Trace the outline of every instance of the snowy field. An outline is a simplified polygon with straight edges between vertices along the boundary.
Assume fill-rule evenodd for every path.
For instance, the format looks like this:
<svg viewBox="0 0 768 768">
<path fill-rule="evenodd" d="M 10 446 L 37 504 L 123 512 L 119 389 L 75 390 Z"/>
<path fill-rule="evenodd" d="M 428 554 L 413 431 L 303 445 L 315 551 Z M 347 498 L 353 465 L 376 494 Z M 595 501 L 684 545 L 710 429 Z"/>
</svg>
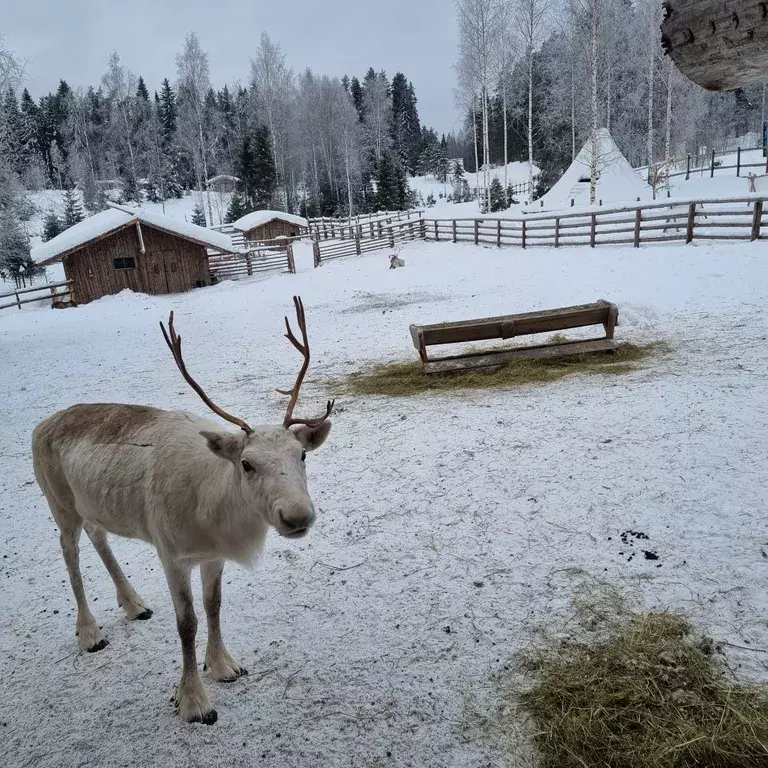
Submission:
<svg viewBox="0 0 768 768">
<path fill-rule="evenodd" d="M 768 548 L 765 458 L 768 447 L 768 246 L 710 243 L 692 246 L 504 251 L 459 245 L 412 243 L 401 252 L 407 267 L 390 272 L 385 253 L 312 267 L 309 248 L 298 249 L 299 274 L 271 276 L 164 297 L 124 294 L 65 311 L 36 308 L 0 312 L 0 389 L 4 394 L 0 451 L 0 575 L 4 587 L 0 631 L 0 755 L 5 766 L 267 766 L 277 768 L 500 766 L 506 762 L 484 728 L 499 704 L 496 677 L 515 652 L 541 640 L 541 631 L 568 632 L 568 604 L 584 578 L 605 579 L 643 606 L 685 611 L 704 632 L 729 643 L 727 657 L 745 676 L 768 681 Z M 285 403 L 273 388 L 292 385 L 299 360 L 281 334 L 281 320 L 296 292 L 305 299 L 315 360 L 300 410 L 312 414 L 336 391 L 329 381 L 382 360 L 414 359 L 407 324 L 516 312 L 608 298 L 621 308 L 620 340 L 667 341 L 671 351 L 624 376 L 579 376 L 549 386 L 396 399 L 340 397 L 330 440 L 308 463 L 309 481 L 320 519 L 308 538 L 295 543 L 270 534 L 266 551 L 254 570 L 229 565 L 225 571 L 223 627 L 227 647 L 251 674 L 227 686 L 204 679 L 220 721 L 212 728 L 181 723 L 168 702 L 180 675 L 180 653 L 172 605 L 157 557 L 148 545 L 114 538 L 115 553 L 155 616 L 150 621 L 127 623 L 116 605 L 111 580 L 84 536 L 81 561 L 92 610 L 112 644 L 97 655 L 76 652 L 74 605 L 51 516 L 33 477 L 29 445 L 32 428 L 46 415 L 76 402 L 133 402 L 205 413 L 205 408 L 180 378 L 156 324 L 174 309 L 190 369 L 223 407 L 254 422 L 280 423 Z M 626 547 L 619 537 L 627 530 L 646 533 L 648 540 Z M 205 621 L 201 618 L 197 649 L 205 648 Z"/>
</svg>

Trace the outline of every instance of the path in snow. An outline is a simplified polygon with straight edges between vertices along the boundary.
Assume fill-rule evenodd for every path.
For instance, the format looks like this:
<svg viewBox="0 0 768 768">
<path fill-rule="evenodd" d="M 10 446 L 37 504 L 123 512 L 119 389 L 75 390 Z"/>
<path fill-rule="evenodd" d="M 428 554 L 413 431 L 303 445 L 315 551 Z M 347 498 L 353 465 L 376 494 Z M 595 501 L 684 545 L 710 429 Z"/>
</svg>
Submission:
<svg viewBox="0 0 768 768">
<path fill-rule="evenodd" d="M 389 271 L 385 252 L 311 268 L 303 261 L 298 276 L 277 275 L 165 297 L 123 294 L 67 311 L 36 309 L 0 313 L 0 390 L 5 394 L 0 430 L 0 578 L 4 587 L 0 629 L 0 754 L 4 765 L 23 766 L 323 766 L 496 766 L 503 761 L 481 727 L 499 705 L 494 677 L 516 651 L 536 641 L 542 628 L 556 631 L 583 576 L 611 581 L 642 605 L 683 610 L 713 637 L 751 648 L 768 648 L 765 459 L 768 442 L 767 264 L 765 244 L 515 251 L 415 242 L 403 250 L 407 268 Z M 172 606 L 156 555 L 143 543 L 114 539 L 117 558 L 155 614 L 149 622 L 124 622 L 106 571 L 84 538 L 82 562 L 91 608 L 112 643 L 101 654 L 77 653 L 72 598 L 50 514 L 32 475 L 29 444 L 32 428 L 45 415 L 79 401 L 124 401 L 206 412 L 174 367 L 156 324 L 174 308 L 190 370 L 224 408 L 254 421 L 279 422 L 285 404 L 273 388 L 292 384 L 299 360 L 281 334 L 281 320 L 296 292 L 305 298 L 315 359 L 301 409 L 312 414 L 334 390 L 325 382 L 379 360 L 414 359 L 407 325 L 611 299 L 623 312 L 619 338 L 640 342 L 665 338 L 673 352 L 626 376 L 582 376 L 543 387 L 398 399 L 341 397 L 330 442 L 307 463 L 319 521 L 309 538 L 293 543 L 271 534 L 262 560 L 253 571 L 230 565 L 225 572 L 223 626 L 228 648 L 252 673 L 230 686 L 206 682 L 220 721 L 213 728 L 180 723 L 168 701 L 180 674 L 180 655 Z M 768 680 L 767 655 L 730 649 L 729 660 L 750 676 Z M 628 529 L 644 532 L 659 561 L 630 556 L 619 535 Z M 204 649 L 206 623 L 201 619 L 197 648 Z"/>
</svg>

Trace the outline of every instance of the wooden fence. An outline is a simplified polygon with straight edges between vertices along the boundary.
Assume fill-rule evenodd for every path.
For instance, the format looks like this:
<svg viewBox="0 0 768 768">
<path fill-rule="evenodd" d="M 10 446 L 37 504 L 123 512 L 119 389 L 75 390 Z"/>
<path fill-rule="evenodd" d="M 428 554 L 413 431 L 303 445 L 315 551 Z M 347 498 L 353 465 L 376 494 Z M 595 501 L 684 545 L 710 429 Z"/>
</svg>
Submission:
<svg viewBox="0 0 768 768">
<path fill-rule="evenodd" d="M 50 300 L 52 307 L 57 306 L 66 306 L 71 300 L 71 296 L 73 285 L 73 281 L 70 280 L 62 282 L 42 285 L 35 287 L 17 289 L 11 292 L 0 294 L 0 301 L 14 296 L 14 302 L 0 304 L 0 309 L 15 307 L 21 309 L 22 305 L 35 302 Z M 34 293 L 42 293 L 40 295 L 29 298 L 25 295 Z M 64 290 L 57 290 L 62 287 Z M 23 299 L 19 296 L 26 296 Z"/>
<path fill-rule="evenodd" d="M 420 218 L 391 224 L 378 223 L 367 225 L 360 224 L 353 228 L 352 238 L 348 236 L 343 239 L 331 240 L 316 239 L 313 244 L 314 267 L 320 266 L 323 262 L 340 258 L 362 254 L 387 248 L 393 249 L 406 242 L 425 238 L 425 220 Z"/>
<path fill-rule="evenodd" d="M 221 254 L 209 257 L 209 267 L 211 275 L 214 281 L 243 279 L 262 272 L 279 271 L 286 271 L 292 274 L 296 272 L 292 238 L 281 241 L 272 241 L 274 244 L 252 248 L 245 252 L 236 254 Z"/>
<path fill-rule="evenodd" d="M 354 239 L 358 227 L 363 227 L 364 237 L 376 237 L 380 226 L 390 225 L 397 222 L 422 218 L 424 211 L 419 209 L 404 211 L 381 211 L 369 214 L 358 215 L 350 218 L 335 219 L 326 217 L 309 219 L 309 229 L 313 239 Z"/>
<path fill-rule="evenodd" d="M 604 244 L 630 244 L 637 248 L 642 243 L 677 241 L 688 243 L 694 240 L 755 240 L 760 238 L 764 226 L 768 224 L 768 210 L 764 211 L 766 199 L 752 196 L 699 202 L 667 203 L 649 203 L 641 205 L 554 215 L 539 214 L 516 219 L 425 219 L 422 228 L 428 240 L 527 247 L 536 246 L 558 247 L 574 245 L 595 247 Z"/>
</svg>

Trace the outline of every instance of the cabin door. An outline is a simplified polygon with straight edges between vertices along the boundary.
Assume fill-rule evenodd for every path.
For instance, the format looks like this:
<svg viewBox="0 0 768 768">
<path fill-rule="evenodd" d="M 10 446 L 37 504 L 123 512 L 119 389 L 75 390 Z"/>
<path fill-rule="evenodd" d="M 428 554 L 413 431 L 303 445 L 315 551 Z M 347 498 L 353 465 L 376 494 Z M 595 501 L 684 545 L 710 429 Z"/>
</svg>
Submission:
<svg viewBox="0 0 768 768">
<path fill-rule="evenodd" d="M 141 257 L 143 264 L 145 279 L 146 291 L 151 294 L 164 294 L 169 292 L 168 282 L 166 275 L 164 252 L 155 250 L 151 251 L 148 249 L 146 254 Z"/>
</svg>

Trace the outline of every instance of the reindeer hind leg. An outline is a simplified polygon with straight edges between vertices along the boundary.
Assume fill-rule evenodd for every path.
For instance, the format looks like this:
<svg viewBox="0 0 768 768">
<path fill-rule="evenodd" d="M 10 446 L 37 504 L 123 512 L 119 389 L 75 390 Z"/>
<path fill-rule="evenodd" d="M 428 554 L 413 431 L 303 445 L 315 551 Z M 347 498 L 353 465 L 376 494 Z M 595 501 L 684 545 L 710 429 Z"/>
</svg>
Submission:
<svg viewBox="0 0 768 768">
<path fill-rule="evenodd" d="M 148 620 L 153 614 L 152 610 L 146 606 L 139 595 L 133 588 L 124 574 L 109 545 L 105 531 L 102 528 L 86 521 L 84 525 L 87 534 L 115 584 L 118 605 L 122 608 L 128 620 Z"/>
</svg>

